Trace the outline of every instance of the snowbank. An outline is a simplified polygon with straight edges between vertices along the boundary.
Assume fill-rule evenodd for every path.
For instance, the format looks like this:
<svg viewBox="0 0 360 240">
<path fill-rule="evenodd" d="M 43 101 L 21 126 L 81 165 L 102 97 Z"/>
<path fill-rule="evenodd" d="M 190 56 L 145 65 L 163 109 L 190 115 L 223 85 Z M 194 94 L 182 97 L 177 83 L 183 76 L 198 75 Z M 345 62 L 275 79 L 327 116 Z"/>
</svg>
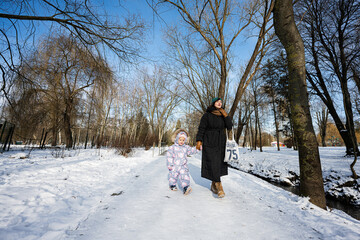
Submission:
<svg viewBox="0 0 360 240">
<path fill-rule="evenodd" d="M 0 156 L 0 239 L 39 239 L 40 235 L 44 239 L 51 239 L 61 233 L 69 227 L 75 225 L 91 212 L 96 211 L 98 204 L 110 198 L 113 193 L 119 193 L 118 185 L 120 176 L 126 177 L 133 174 L 133 170 L 140 164 L 145 164 L 152 160 L 153 150 L 146 151 L 135 148 L 132 157 L 128 158 L 118 155 L 114 149 L 87 149 L 69 151 L 62 149 L 48 149 L 44 150 L 21 150 L 6 152 Z"/>
<path fill-rule="evenodd" d="M 294 186 L 299 183 L 299 169 L 298 152 L 291 149 L 283 148 L 278 152 L 276 148 L 270 147 L 264 147 L 262 153 L 259 150 L 251 151 L 245 148 L 240 148 L 240 161 L 237 163 L 230 163 L 231 166 L 238 169 L 272 181 L 287 185 Z M 350 165 L 354 158 L 344 157 L 346 148 L 340 147 L 320 147 L 319 149 L 323 173 L 324 182 L 324 186 L 326 194 L 354 205 L 360 205 L 360 192 L 359 188 L 360 184 L 360 179 L 354 180 L 351 176 Z M 360 175 L 360 162 L 355 167 L 356 172 Z"/>
<path fill-rule="evenodd" d="M 13 150 L 0 155 L 0 238 L 5 240 L 34 239 L 52 240 L 57 239 L 170 239 L 267 239 L 360 239 L 360 222 L 338 210 L 326 211 L 318 208 L 309 202 L 307 198 L 301 198 L 246 173 L 233 169 L 229 169 L 229 175 L 222 179 L 226 195 L 225 199 L 219 199 L 209 191 L 210 181 L 200 177 L 201 161 L 201 153 L 189 158 L 189 167 L 193 192 L 186 197 L 180 191 L 172 192 L 168 189 L 166 161 L 165 156 L 157 156 L 158 149 L 146 151 L 142 149 L 135 149 L 131 156 L 126 158 L 117 154 L 115 150 L 100 149 L 75 150 L 47 149 L 30 151 Z M 238 165 L 263 173 L 271 173 L 273 169 L 277 169 L 278 178 L 286 178 L 290 169 L 297 173 L 296 152 L 284 150 L 279 153 L 267 148 L 265 153 L 243 151 L 242 160 Z M 322 166 L 335 176 L 331 169 L 341 172 L 341 176 L 346 176 L 346 164 L 338 163 L 340 158 L 333 152 L 326 157 L 330 167 Z"/>
</svg>

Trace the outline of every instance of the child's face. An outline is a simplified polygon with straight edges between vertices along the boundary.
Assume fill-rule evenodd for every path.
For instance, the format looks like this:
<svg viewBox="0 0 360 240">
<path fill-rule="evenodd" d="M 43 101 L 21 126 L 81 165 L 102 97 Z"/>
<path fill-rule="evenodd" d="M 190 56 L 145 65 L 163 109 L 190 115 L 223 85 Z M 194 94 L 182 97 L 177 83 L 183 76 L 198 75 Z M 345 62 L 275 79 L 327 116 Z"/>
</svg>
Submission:
<svg viewBox="0 0 360 240">
<path fill-rule="evenodd" d="M 185 138 L 184 137 L 180 137 L 178 141 L 178 143 L 180 146 L 184 144 L 185 142 Z"/>
</svg>

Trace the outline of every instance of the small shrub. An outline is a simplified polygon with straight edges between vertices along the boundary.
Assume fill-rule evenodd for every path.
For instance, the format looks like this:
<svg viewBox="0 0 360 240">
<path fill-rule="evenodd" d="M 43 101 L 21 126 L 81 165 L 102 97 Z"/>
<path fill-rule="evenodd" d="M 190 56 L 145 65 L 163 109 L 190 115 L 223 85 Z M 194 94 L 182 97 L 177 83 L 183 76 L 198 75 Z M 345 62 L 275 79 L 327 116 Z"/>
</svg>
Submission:
<svg viewBox="0 0 360 240">
<path fill-rule="evenodd" d="M 132 150 L 129 146 L 128 148 L 118 147 L 120 148 L 116 148 L 117 155 L 118 154 L 119 154 L 125 157 L 127 157 L 131 156 Z"/>
</svg>

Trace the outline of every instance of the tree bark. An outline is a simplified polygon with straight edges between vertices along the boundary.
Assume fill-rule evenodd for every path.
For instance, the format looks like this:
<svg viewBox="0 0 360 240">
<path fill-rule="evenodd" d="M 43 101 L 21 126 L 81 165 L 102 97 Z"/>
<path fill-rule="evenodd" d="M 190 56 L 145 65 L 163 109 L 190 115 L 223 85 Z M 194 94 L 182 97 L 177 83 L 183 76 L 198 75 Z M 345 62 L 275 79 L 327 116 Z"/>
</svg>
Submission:
<svg viewBox="0 0 360 240">
<path fill-rule="evenodd" d="M 248 124 L 248 122 L 245 127 L 247 128 L 245 128 L 244 139 L 243 144 L 243 148 L 245 148 L 247 139 L 248 131 L 248 127 L 249 129 Z"/>
<path fill-rule="evenodd" d="M 256 150 L 257 148 L 257 143 L 258 127 L 257 129 L 259 118 L 258 120 L 257 108 L 256 106 L 254 110 L 255 112 L 255 122 L 254 126 L 255 124 L 254 129 L 255 133 L 254 134 L 254 138 L 253 143 L 254 141 L 254 145 L 253 149 Z"/>
<path fill-rule="evenodd" d="M 71 115 L 72 109 L 71 111 L 72 106 L 71 99 L 70 101 L 69 99 L 70 103 L 66 103 L 66 108 L 64 112 L 64 129 L 66 141 L 66 148 L 70 149 L 72 147 L 73 141 L 71 127 Z"/>
<path fill-rule="evenodd" d="M 310 197 L 310 201 L 321 208 L 326 208 L 326 204 L 323 183 L 322 173 L 318 145 L 314 131 L 311 118 L 308 97 L 306 81 L 305 60 L 304 45 L 294 20 L 293 5 L 292 0 L 276 0 L 274 8 L 274 23 L 275 31 L 286 51 L 287 55 L 289 78 L 289 91 L 291 110 L 294 127 L 295 136 L 297 139 L 299 151 L 300 179 L 300 191 L 302 195 Z"/>
<path fill-rule="evenodd" d="M 241 117 L 242 115 L 241 108 L 238 115 L 238 125 L 235 136 L 235 140 L 238 144 L 239 142 L 239 141 L 244 125 L 244 123 L 242 121 L 242 117 Z"/>
<path fill-rule="evenodd" d="M 262 145 L 262 137 L 261 126 L 259 118 L 258 119 L 258 125 L 259 139 L 259 144 L 260 152 L 263 152 Z"/>
<path fill-rule="evenodd" d="M 360 79 L 359 74 L 355 68 L 356 67 L 352 67 L 351 69 L 353 74 L 353 79 L 357 87 L 359 94 L 360 92 Z"/>
<path fill-rule="evenodd" d="M 239 143 L 240 138 L 243 130 L 246 125 L 248 124 L 251 113 L 250 107 L 246 102 L 245 105 L 245 111 L 243 114 L 241 107 L 240 108 L 238 118 L 238 126 L 235 137 L 236 142 Z"/>
<path fill-rule="evenodd" d="M 54 116 L 53 114 L 52 125 L 52 130 L 51 128 L 52 135 L 51 146 L 55 146 L 57 145 L 58 135 L 58 129 L 57 118 L 58 120 L 57 116 Z"/>
<path fill-rule="evenodd" d="M 277 143 L 277 150 L 280 151 L 279 140 L 279 124 L 277 118 L 277 114 L 275 102 L 275 97 L 272 97 L 272 108 L 274 116 L 275 132 L 276 139 Z"/>
<path fill-rule="evenodd" d="M 321 138 L 322 147 L 326 147 L 326 136 L 327 124 L 328 120 L 329 110 L 324 106 L 321 111 L 322 112 L 316 112 L 317 122 L 319 129 L 319 134 Z"/>
<path fill-rule="evenodd" d="M 250 115 L 249 124 L 249 137 L 250 147 L 251 151 L 254 150 L 254 130 L 252 124 L 253 126 L 252 121 L 252 119 Z"/>
</svg>

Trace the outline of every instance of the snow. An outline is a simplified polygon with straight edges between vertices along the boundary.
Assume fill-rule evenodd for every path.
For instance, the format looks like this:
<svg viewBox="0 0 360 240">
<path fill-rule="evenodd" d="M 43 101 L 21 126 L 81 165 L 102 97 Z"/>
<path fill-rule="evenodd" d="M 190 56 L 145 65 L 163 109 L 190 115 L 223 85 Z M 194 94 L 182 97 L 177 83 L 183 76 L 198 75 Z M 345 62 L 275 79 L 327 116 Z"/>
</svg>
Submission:
<svg viewBox="0 0 360 240">
<path fill-rule="evenodd" d="M 229 175 L 222 178 L 226 197 L 220 200 L 209 191 L 210 181 L 200 177 L 201 161 L 201 153 L 189 158 L 189 166 L 193 191 L 190 195 L 184 196 L 181 191 L 173 192 L 169 190 L 167 182 L 166 156 L 157 156 L 157 151 L 137 149 L 131 157 L 126 158 L 117 154 L 113 149 L 86 149 L 68 151 L 47 149 L 30 151 L 14 150 L 0 154 L 0 239 L 169 239 L 360 239 L 360 221 L 354 219 L 339 210 L 326 211 L 311 204 L 307 198 L 303 198 L 276 187 L 256 177 L 244 172 L 229 168 Z M 289 170 L 298 172 L 295 161 L 297 152 L 282 149 L 280 153 L 270 148 L 263 153 L 242 150 L 242 167 L 254 170 L 279 174 L 281 178 L 286 178 Z M 338 176 L 348 175 L 347 162 L 351 160 L 339 158 L 343 149 L 329 149 L 320 153 L 325 162 L 323 169 L 330 174 L 336 172 Z"/>
<path fill-rule="evenodd" d="M 258 151 L 251 151 L 245 148 L 240 148 L 241 161 L 237 163 L 231 163 L 232 166 L 236 168 L 270 180 L 275 182 L 284 183 L 294 186 L 299 182 L 295 179 L 299 174 L 299 167 L 298 152 L 288 148 L 283 148 L 279 151 L 273 147 L 265 147 L 262 152 Z M 327 194 L 336 197 L 342 196 L 347 198 L 353 205 L 360 205 L 360 192 L 359 188 L 360 178 L 356 182 L 351 176 L 350 164 L 353 162 L 353 157 L 344 157 L 346 149 L 343 147 L 320 147 L 319 149 L 324 181 L 324 187 Z M 360 164 L 359 163 L 354 166 L 356 172 L 360 175 Z"/>
</svg>

